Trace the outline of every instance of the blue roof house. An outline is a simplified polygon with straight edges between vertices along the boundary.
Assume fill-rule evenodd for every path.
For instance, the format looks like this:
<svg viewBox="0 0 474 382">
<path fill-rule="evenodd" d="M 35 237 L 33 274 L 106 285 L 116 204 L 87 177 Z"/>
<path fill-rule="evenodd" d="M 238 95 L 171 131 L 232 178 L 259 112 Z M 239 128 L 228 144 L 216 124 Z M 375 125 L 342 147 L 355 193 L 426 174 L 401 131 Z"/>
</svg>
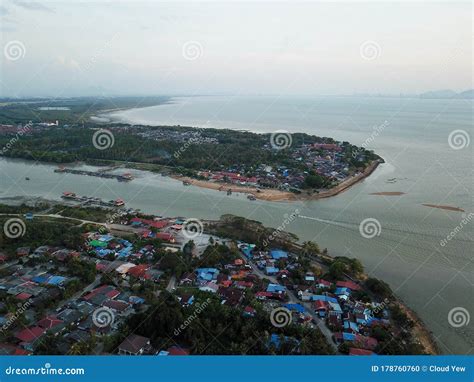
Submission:
<svg viewBox="0 0 474 382">
<path fill-rule="evenodd" d="M 317 300 L 324 301 L 330 303 L 335 303 L 337 304 L 338 302 L 336 298 L 324 295 L 312 295 L 310 299 L 312 301 L 319 301 Z"/>
<path fill-rule="evenodd" d="M 270 255 L 274 260 L 284 259 L 288 258 L 288 253 L 282 250 L 272 250 L 270 251 Z"/>
<path fill-rule="evenodd" d="M 335 294 L 338 295 L 344 295 L 349 296 L 351 292 L 351 290 L 345 287 L 338 287 L 337 289 L 336 287 Z"/>
<path fill-rule="evenodd" d="M 278 273 L 279 271 L 279 269 L 275 267 L 266 267 L 265 269 L 265 273 L 268 275 L 274 275 Z"/>
<path fill-rule="evenodd" d="M 266 291 L 272 293 L 283 293 L 286 291 L 285 287 L 282 286 L 278 284 L 269 284 Z"/>
<path fill-rule="evenodd" d="M 352 333 L 343 332 L 342 336 L 344 341 L 355 341 L 356 337 L 356 335 Z"/>
<path fill-rule="evenodd" d="M 299 313 L 303 313 L 305 312 L 305 308 L 300 304 L 288 304 L 284 305 L 284 307 L 292 311 L 295 311 Z"/>
<path fill-rule="evenodd" d="M 47 284 L 51 285 L 55 285 L 58 286 L 63 284 L 66 280 L 66 278 L 61 276 L 52 276 L 48 279 Z"/>
<path fill-rule="evenodd" d="M 357 333 L 359 332 L 359 328 L 357 324 L 353 322 L 349 321 L 344 321 L 344 323 L 343 325 L 345 330 L 349 330 L 353 332 Z"/>
</svg>

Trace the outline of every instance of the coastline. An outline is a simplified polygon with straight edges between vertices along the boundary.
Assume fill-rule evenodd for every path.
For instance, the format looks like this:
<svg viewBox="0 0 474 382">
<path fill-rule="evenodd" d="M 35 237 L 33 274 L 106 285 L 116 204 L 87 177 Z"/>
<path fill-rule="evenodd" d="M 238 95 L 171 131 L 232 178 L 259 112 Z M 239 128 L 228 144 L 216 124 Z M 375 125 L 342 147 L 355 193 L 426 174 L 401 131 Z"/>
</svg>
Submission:
<svg viewBox="0 0 474 382">
<path fill-rule="evenodd" d="M 423 348 L 428 355 L 438 355 L 442 354 L 433 334 L 428 327 L 413 309 L 408 306 L 397 294 L 393 293 L 391 303 L 397 305 L 406 315 L 409 319 L 413 321 L 413 326 L 411 330 L 412 334 L 416 337 Z M 318 259 L 317 262 L 327 262 L 332 263 L 335 259 L 335 257 L 329 254 L 318 253 L 315 257 Z M 302 245 L 298 243 L 291 243 L 291 247 L 299 251 L 303 249 Z M 359 281 L 363 281 L 368 278 L 368 274 L 364 272 L 364 273 L 360 275 Z"/>
<path fill-rule="evenodd" d="M 413 323 L 410 331 L 412 335 L 423 348 L 423 351 L 428 355 L 437 355 L 442 354 L 434 338 L 433 334 L 419 317 L 415 311 L 408 307 L 404 301 L 395 293 L 391 296 L 389 304 L 398 306 Z M 65 215 L 60 211 L 56 213 L 42 213 L 38 211 L 40 213 L 34 213 L 35 217 L 43 219 L 64 220 L 74 221 L 82 225 L 86 223 L 105 227 L 114 234 L 122 235 L 136 233 L 140 233 L 139 229 L 134 229 L 119 223 L 116 224 L 105 221 L 85 220 L 91 218 L 85 217 L 78 217 Z M 318 253 L 312 258 L 319 264 L 323 264 L 326 262 L 332 263 L 336 258 L 328 254 Z M 349 280 L 357 282 L 360 286 L 368 277 L 367 273 L 363 272 L 356 277 L 346 276 Z M 287 241 L 288 247 L 296 252 L 303 250 L 303 246 L 297 242 Z M 1 212 L 0 217 L 22 217 L 24 213 L 6 212 Z M 41 199 L 41 201 L 57 206 L 67 207 L 67 204 L 50 200 Z M 205 224 L 222 222 L 222 217 L 218 220 L 202 220 Z M 178 217 L 167 217 L 169 221 Z M 362 289 L 366 290 L 365 285 Z M 269 229 L 267 226 L 263 228 Z"/>
<path fill-rule="evenodd" d="M 327 198 L 335 196 L 347 190 L 372 174 L 384 160 L 374 160 L 363 172 L 353 176 L 342 182 L 334 188 L 317 193 L 309 194 L 307 193 L 297 194 L 287 191 L 283 191 L 275 189 L 258 189 L 255 187 L 250 187 L 228 183 L 205 181 L 179 175 L 171 175 L 170 177 L 176 180 L 191 183 L 189 185 L 210 189 L 227 192 L 227 190 L 237 193 L 243 193 L 252 195 L 257 199 L 267 201 L 287 201 L 310 200 L 315 200 Z"/>
<path fill-rule="evenodd" d="M 420 343 L 429 355 L 438 355 L 442 354 L 436 342 L 432 333 L 421 319 L 414 310 L 410 309 L 400 298 L 399 296 L 396 296 L 397 302 L 399 306 L 402 311 L 413 321 L 414 325 L 412 329 L 412 332 L 420 342 Z"/>
</svg>

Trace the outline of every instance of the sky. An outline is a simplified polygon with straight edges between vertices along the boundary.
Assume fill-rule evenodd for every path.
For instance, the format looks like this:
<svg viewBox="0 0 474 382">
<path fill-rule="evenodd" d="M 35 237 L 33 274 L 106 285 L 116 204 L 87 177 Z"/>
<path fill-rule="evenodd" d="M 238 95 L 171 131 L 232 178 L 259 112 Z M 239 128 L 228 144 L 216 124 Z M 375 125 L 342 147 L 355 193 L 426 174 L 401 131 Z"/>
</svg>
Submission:
<svg viewBox="0 0 474 382">
<path fill-rule="evenodd" d="M 2 50 L 0 73 L 0 96 L 25 97 L 29 96 L 144 95 L 263 94 L 300 95 L 361 94 L 411 94 L 440 89 L 466 90 L 472 88 L 473 15 L 471 2 L 345 2 L 293 1 L 271 2 L 225 1 L 221 2 L 151 1 L 56 1 L 0 0 L 0 45 Z"/>
</svg>

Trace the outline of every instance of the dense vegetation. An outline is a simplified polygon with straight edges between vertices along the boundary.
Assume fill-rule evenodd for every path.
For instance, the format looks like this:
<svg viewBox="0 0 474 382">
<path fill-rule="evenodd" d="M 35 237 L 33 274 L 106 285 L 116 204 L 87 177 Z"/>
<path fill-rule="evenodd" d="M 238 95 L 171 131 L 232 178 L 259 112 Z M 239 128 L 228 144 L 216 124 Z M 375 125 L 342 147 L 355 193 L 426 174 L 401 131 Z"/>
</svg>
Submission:
<svg viewBox="0 0 474 382">
<path fill-rule="evenodd" d="M 264 312 L 255 300 L 247 301 L 257 306 L 257 316 L 252 318 L 242 317 L 241 310 L 222 305 L 219 299 L 206 293 L 195 293 L 197 301 L 193 306 L 182 308 L 174 296 L 164 292 L 157 303 L 144 313 L 133 316 L 122 330 L 122 334 L 115 343 L 111 344 L 112 349 L 126 335 L 131 332 L 149 337 L 153 346 L 157 349 L 165 349 L 178 343 L 190 349 L 192 354 L 291 354 L 295 353 L 308 354 L 329 354 L 330 350 L 320 331 L 308 329 L 295 325 L 290 325 L 281 329 L 276 329 L 270 322 L 268 313 Z M 271 333 L 280 335 L 281 346 L 277 347 L 269 342 Z M 194 314 L 197 303 L 203 307 L 202 314 Z M 182 330 L 178 330 L 185 321 L 189 324 Z"/>
<path fill-rule="evenodd" d="M 127 129 L 118 127 L 111 130 L 114 136 L 114 145 L 104 150 L 98 150 L 93 144 L 93 133 L 98 130 L 91 127 L 48 128 L 30 135 L 24 136 L 10 150 L 6 151 L 5 156 L 60 163 L 92 160 L 99 161 L 142 162 L 173 167 L 179 169 L 200 170 L 204 169 L 221 170 L 233 167 L 238 169 L 245 168 L 249 175 L 262 164 L 273 166 L 286 166 L 290 168 L 304 170 L 304 164 L 291 156 L 292 150 L 280 150 L 262 149 L 270 144 L 270 135 L 236 131 L 208 129 L 199 131 L 201 138 L 216 138 L 220 144 L 207 143 L 189 144 L 182 154 L 178 155 L 187 141 L 179 141 L 174 138 L 177 131 L 191 134 L 197 130 L 187 127 L 149 127 L 150 131 L 159 130 L 170 137 L 158 140 L 154 140 L 133 134 Z M 347 162 L 355 167 L 363 167 L 371 160 L 378 157 L 366 151 L 366 161 L 359 162 L 353 158 L 352 154 L 357 148 L 346 142 L 344 154 Z M 333 142 L 332 138 L 321 138 L 301 133 L 292 134 L 294 148 L 304 143 Z M 324 185 L 324 179 L 314 173 L 306 180 L 309 187 L 318 187 Z M 7 135 L 0 137 L 0 147 L 5 146 L 11 138 Z"/>
<path fill-rule="evenodd" d="M 70 248 L 78 248 L 82 242 L 81 234 L 84 229 L 62 220 L 59 225 L 57 221 L 49 221 L 45 219 L 37 219 L 32 221 L 24 221 L 25 227 L 23 236 L 16 238 L 10 238 L 3 234 L 0 237 L 0 248 L 9 255 L 14 254 L 18 247 L 30 247 L 33 249 L 43 245 L 47 245 Z M 0 216 L 0 227 L 4 227 L 6 222 L 9 218 L 5 216 Z"/>
</svg>

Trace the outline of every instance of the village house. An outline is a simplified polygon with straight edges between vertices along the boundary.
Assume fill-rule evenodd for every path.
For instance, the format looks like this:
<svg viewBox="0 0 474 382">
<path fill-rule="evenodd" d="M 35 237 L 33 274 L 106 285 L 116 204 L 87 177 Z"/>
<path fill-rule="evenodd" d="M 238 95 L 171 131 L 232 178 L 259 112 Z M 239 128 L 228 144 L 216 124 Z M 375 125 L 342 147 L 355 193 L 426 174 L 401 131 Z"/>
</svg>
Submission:
<svg viewBox="0 0 474 382">
<path fill-rule="evenodd" d="M 150 339 L 146 337 L 140 336 L 135 334 L 131 334 L 119 345 L 118 350 L 118 354 L 123 355 L 142 355 L 151 350 Z"/>
</svg>

